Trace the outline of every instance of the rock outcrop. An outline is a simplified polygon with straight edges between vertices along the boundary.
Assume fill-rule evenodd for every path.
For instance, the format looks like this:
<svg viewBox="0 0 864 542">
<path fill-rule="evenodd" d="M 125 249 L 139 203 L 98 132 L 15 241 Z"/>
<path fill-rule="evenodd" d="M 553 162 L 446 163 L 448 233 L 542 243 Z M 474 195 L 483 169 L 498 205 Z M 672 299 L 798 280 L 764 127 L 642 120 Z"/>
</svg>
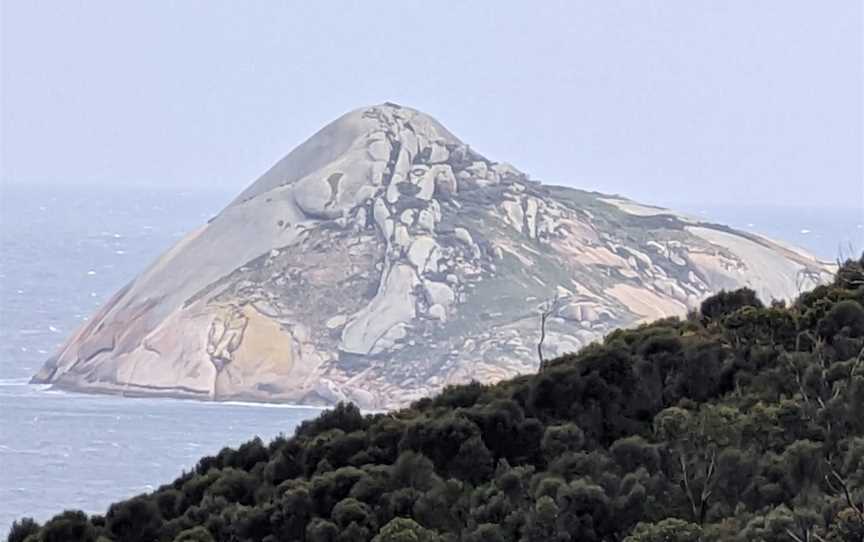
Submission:
<svg viewBox="0 0 864 542">
<path fill-rule="evenodd" d="M 761 237 L 616 197 L 534 182 L 510 165 L 491 161 L 464 144 L 434 119 L 415 110 L 390 103 L 352 111 L 327 126 L 275 165 L 210 222 L 188 235 L 115 296 L 50 359 L 34 380 L 71 390 L 320 404 L 349 400 L 369 409 L 401 406 L 452 383 L 493 381 L 537 369 L 538 311 L 555 298 L 543 348 L 548 356 L 576 350 L 617 327 L 686 312 L 716 290 L 750 286 L 764 299 L 787 299 L 829 278 L 832 268 L 810 256 Z"/>
</svg>

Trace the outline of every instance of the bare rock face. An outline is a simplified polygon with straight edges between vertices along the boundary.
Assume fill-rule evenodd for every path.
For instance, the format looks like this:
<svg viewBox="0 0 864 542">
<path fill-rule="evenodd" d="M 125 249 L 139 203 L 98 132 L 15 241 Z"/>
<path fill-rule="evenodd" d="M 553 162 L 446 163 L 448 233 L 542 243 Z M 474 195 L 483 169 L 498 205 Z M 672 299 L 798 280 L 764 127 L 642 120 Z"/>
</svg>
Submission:
<svg viewBox="0 0 864 542">
<path fill-rule="evenodd" d="M 579 349 L 617 327 L 687 312 L 716 290 L 750 286 L 765 300 L 788 298 L 830 278 L 831 267 L 810 256 L 767 239 L 616 197 L 536 183 L 511 166 L 485 159 L 424 113 L 390 103 L 349 112 L 316 134 L 274 166 L 209 223 L 190 233 L 115 296 L 50 359 L 34 380 L 71 390 L 320 404 L 351 400 L 366 408 L 395 408 L 452 384 L 474 380 L 489 382 L 537 370 L 538 308 L 555 296 L 556 313 L 547 321 L 546 357 Z"/>
</svg>

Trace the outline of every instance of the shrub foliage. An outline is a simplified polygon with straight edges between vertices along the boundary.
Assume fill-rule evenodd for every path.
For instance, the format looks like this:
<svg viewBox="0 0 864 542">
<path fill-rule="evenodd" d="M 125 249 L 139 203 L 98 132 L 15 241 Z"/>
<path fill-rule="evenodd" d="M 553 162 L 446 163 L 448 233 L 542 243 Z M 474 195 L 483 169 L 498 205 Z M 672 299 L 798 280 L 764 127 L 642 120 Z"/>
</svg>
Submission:
<svg viewBox="0 0 864 542">
<path fill-rule="evenodd" d="M 751 290 L 725 292 L 705 301 L 701 313 L 611 333 L 604 342 L 545 363 L 538 373 L 487 386 L 475 383 L 451 388 L 398 412 L 363 416 L 354 405 L 342 404 L 297 428 L 294 436 L 264 444 L 258 439 L 200 460 L 195 469 L 153 492 L 112 505 L 104 517 L 66 511 L 42 525 L 24 519 L 12 526 L 9 542 L 124 540 L 156 541 L 465 542 L 602 541 L 864 541 L 864 258 L 843 264 L 833 283 L 806 293 L 790 306 L 764 306 Z"/>
</svg>

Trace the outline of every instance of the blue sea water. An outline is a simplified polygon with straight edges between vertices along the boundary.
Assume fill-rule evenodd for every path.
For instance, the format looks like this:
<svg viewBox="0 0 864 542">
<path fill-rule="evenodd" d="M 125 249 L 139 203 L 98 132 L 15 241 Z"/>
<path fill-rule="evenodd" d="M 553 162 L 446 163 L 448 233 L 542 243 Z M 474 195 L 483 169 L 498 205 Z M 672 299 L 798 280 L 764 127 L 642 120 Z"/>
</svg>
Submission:
<svg viewBox="0 0 864 542">
<path fill-rule="evenodd" d="M 834 262 L 852 257 L 859 257 L 864 249 L 864 195 L 850 198 L 849 206 L 841 208 L 819 208 L 739 205 L 689 204 L 674 207 L 679 210 L 699 219 L 729 226 L 744 231 L 752 232 L 799 247 L 825 260 Z"/>
<path fill-rule="evenodd" d="M 191 468 L 201 456 L 218 452 L 223 446 L 235 445 L 259 435 L 265 442 L 282 433 L 290 435 L 298 423 L 321 412 L 313 408 L 95 396 L 50 391 L 27 383 L 30 377 L 66 338 L 112 294 L 185 233 L 209 219 L 233 198 L 230 193 L 167 190 L 5 186 L 0 187 L 0 538 L 16 518 L 27 515 L 42 521 L 65 509 L 81 509 L 89 513 L 104 513 L 111 502 L 158 487 L 174 479 L 182 470 Z"/>
<path fill-rule="evenodd" d="M 28 186 L 9 184 L 0 186 L 0 537 L 14 519 L 26 515 L 42 520 L 68 507 L 103 514 L 110 502 L 149 490 L 174 479 L 182 470 L 191 468 L 200 457 L 260 435 L 266 441 L 281 433 L 290 434 L 299 422 L 320 412 L 313 408 L 211 403 L 165 399 L 139 399 L 60 393 L 27 384 L 29 378 L 66 338 L 106 300 L 181 236 L 211 217 L 233 198 L 233 193 L 197 190 Z M 864 247 L 864 211 L 858 208 L 818 210 L 748 207 L 685 206 L 681 210 L 704 219 L 760 233 L 800 246 L 828 260 L 858 254 Z"/>
</svg>

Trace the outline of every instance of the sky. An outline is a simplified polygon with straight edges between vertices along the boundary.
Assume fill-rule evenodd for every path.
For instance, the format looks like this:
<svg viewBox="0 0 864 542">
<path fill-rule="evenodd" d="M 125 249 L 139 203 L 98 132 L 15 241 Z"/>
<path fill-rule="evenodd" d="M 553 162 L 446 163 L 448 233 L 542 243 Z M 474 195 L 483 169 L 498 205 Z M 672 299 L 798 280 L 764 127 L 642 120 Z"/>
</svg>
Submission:
<svg viewBox="0 0 864 542">
<path fill-rule="evenodd" d="M 542 2 L 384 1 L 137 2 L 4 0 L 0 2 L 2 78 L 0 152 L 0 181 L 12 183 L 212 188 L 237 193 L 298 144 L 345 111 L 388 100 L 432 114 L 459 137 L 492 160 L 509 162 L 538 180 L 623 195 L 649 203 L 690 206 L 701 204 L 864 208 L 864 9 L 860 0 L 808 1 L 782 0 L 546 1 Z"/>
</svg>

